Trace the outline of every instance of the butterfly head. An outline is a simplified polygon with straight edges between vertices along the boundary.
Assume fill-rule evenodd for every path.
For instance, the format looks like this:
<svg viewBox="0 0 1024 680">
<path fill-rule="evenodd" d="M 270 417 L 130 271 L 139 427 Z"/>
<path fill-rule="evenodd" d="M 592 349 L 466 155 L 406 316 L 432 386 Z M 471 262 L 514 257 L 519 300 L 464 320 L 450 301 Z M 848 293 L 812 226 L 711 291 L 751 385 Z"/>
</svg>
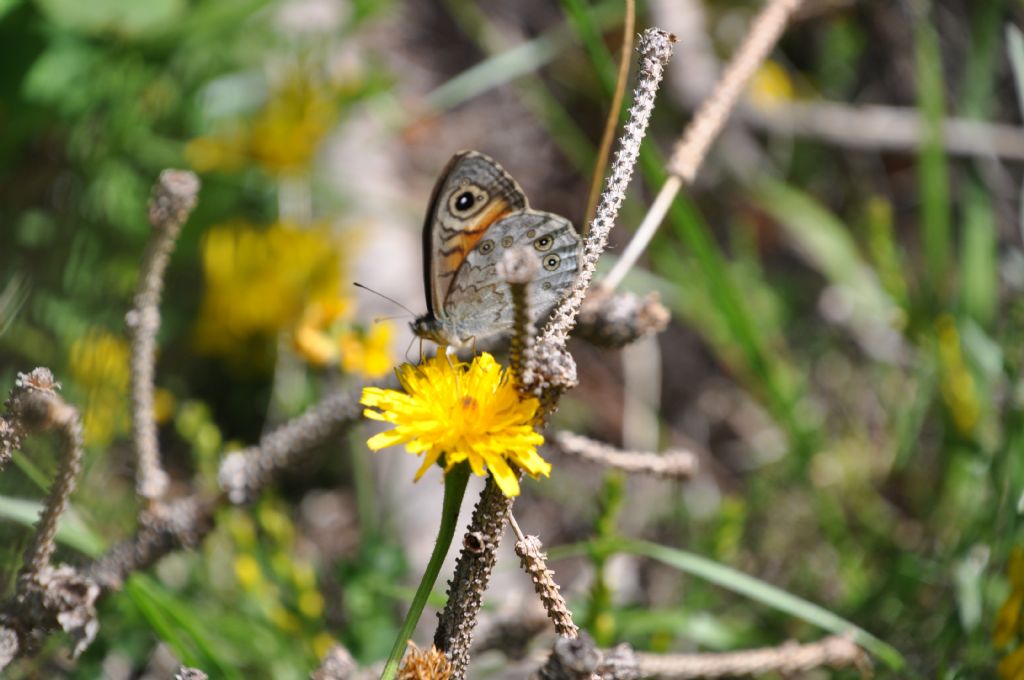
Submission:
<svg viewBox="0 0 1024 680">
<path fill-rule="evenodd" d="M 439 345 L 447 345 L 452 344 L 444 326 L 437 318 L 430 314 L 416 318 L 410 325 L 413 332 L 417 337 L 435 342 Z"/>
</svg>

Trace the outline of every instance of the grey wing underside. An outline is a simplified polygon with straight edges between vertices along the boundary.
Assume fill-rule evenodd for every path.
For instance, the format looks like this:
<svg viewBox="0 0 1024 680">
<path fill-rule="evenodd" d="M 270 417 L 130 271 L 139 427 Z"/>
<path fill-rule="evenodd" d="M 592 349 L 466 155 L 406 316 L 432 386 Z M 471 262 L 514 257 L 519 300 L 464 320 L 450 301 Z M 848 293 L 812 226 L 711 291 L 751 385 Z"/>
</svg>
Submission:
<svg viewBox="0 0 1024 680">
<path fill-rule="evenodd" d="M 561 216 L 539 211 L 527 210 L 502 219 L 491 226 L 457 271 L 444 305 L 446 317 L 462 337 L 481 337 L 512 328 L 513 310 L 508 286 L 496 268 L 507 249 L 517 246 L 531 247 L 540 260 L 541 265 L 535 278 L 529 285 L 528 294 L 534 319 L 545 318 L 574 281 L 579 267 L 580 239 L 571 223 Z M 551 238 L 551 244 L 545 244 L 544 237 Z"/>
</svg>

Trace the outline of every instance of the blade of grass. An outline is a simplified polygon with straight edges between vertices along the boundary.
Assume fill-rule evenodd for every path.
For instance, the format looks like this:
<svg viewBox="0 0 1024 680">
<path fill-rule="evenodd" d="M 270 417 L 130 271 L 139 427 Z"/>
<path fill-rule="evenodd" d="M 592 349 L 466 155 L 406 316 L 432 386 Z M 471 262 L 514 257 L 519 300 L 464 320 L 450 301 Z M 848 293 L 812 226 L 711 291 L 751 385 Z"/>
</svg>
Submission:
<svg viewBox="0 0 1024 680">
<path fill-rule="evenodd" d="M 604 542 L 600 548 L 646 557 L 719 586 L 776 610 L 790 615 L 835 634 L 852 634 L 854 641 L 879 659 L 895 672 L 904 666 L 904 659 L 898 650 L 855 624 L 822 607 L 732 568 L 696 554 L 648 542 L 628 539 L 615 539 Z"/>
<path fill-rule="evenodd" d="M 994 320 L 998 301 L 997 242 L 995 217 L 990 198 L 977 171 L 968 176 L 963 199 L 963 236 L 960 259 L 961 290 L 960 301 L 964 312 L 984 327 L 989 327 Z M 1005 1 L 993 0 L 976 6 L 972 29 L 972 49 L 968 51 L 960 112 L 964 117 L 981 119 L 988 116 L 992 108 L 995 82 L 998 41 Z"/>
<path fill-rule="evenodd" d="M 555 97 L 551 95 L 547 87 L 539 83 L 539 78 L 535 73 L 524 79 L 511 84 L 525 107 L 547 127 L 553 141 L 580 172 L 586 172 L 593 166 L 596 153 L 594 146 L 579 128 L 575 120 Z M 472 38 L 485 53 L 492 55 L 507 50 L 502 33 L 491 25 L 489 19 L 476 5 L 455 0 L 445 0 L 444 4 L 450 15 L 468 36 Z"/>
<path fill-rule="evenodd" d="M 244 677 L 220 656 L 214 642 L 215 637 L 201 617 L 182 604 L 160 584 L 144 574 L 134 573 L 125 584 L 125 593 L 129 596 L 158 635 L 174 648 L 185 664 L 211 671 L 215 670 L 218 677 L 240 679 Z"/>
<path fill-rule="evenodd" d="M 98 557 L 105 549 L 105 542 L 88 527 L 73 507 L 69 507 L 61 516 L 58 522 L 56 538 L 58 542 L 73 548 L 90 557 Z M 0 495 L 0 518 L 15 522 L 28 527 L 33 526 L 39 518 L 43 503 L 32 500 L 16 498 Z"/>
<path fill-rule="evenodd" d="M 563 24 L 542 35 L 488 57 L 450 79 L 429 93 L 424 98 L 426 105 L 439 112 L 446 111 L 490 90 L 525 76 L 550 63 L 567 49 L 575 44 L 575 37 L 570 27 Z M 594 7 L 589 14 L 597 25 L 603 28 L 613 26 L 619 19 L 618 3 L 603 3 Z"/>
<path fill-rule="evenodd" d="M 895 305 L 882 287 L 874 272 L 863 259 L 847 227 L 832 213 L 807 193 L 790 185 L 769 180 L 753 188 L 752 195 L 756 203 L 776 220 L 790 238 L 799 253 L 832 283 L 844 288 L 854 300 L 855 312 L 885 322 L 891 320 Z"/>
<path fill-rule="evenodd" d="M 918 91 L 918 105 L 924 118 L 925 127 L 922 147 L 919 155 L 917 171 L 921 197 L 921 231 L 926 273 L 926 296 L 933 305 L 941 303 L 946 299 L 950 290 L 951 260 L 952 255 L 948 168 L 942 140 L 942 122 L 944 115 L 944 89 L 941 58 L 938 37 L 927 16 L 921 16 L 915 29 L 915 50 Z"/>
</svg>

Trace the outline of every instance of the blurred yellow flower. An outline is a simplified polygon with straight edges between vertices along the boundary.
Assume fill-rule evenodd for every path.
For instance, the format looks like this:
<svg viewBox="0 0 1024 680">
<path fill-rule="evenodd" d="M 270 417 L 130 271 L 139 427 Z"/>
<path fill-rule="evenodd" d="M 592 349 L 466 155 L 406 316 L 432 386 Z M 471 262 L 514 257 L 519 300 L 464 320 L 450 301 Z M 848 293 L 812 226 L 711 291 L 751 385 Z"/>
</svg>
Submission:
<svg viewBox="0 0 1024 680">
<path fill-rule="evenodd" d="M 186 148 L 186 158 L 199 173 L 215 170 L 235 171 L 249 161 L 257 163 L 271 173 L 297 173 L 307 169 L 320 143 L 337 119 L 336 91 L 330 84 L 318 82 L 307 73 L 296 71 L 291 74 L 273 91 L 264 105 L 252 120 L 216 135 L 200 137 L 191 141 Z"/>
<path fill-rule="evenodd" d="M 82 415 L 84 431 L 85 444 L 108 445 L 118 433 L 125 432 L 129 426 L 128 413 L 128 400 L 130 348 L 126 340 L 103 330 L 93 330 L 74 342 L 69 353 L 69 373 L 76 386 L 88 394 Z"/>
<path fill-rule="evenodd" d="M 246 590 L 254 590 L 262 581 L 262 570 L 258 562 L 252 555 L 243 553 L 237 556 L 234 561 L 234 570 L 236 578 L 240 586 Z"/>
<path fill-rule="evenodd" d="M 771 60 L 766 60 L 754 75 L 750 83 L 748 91 L 749 97 L 754 106 L 765 109 L 793 100 L 795 96 L 795 88 L 787 72 L 778 62 Z"/>
<path fill-rule="evenodd" d="M 388 374 L 395 362 L 392 347 L 395 330 L 394 325 L 386 320 L 374 323 L 369 332 L 361 333 L 350 331 L 340 336 L 339 343 L 341 367 L 347 372 L 359 374 L 367 378 L 378 378 Z"/>
<path fill-rule="evenodd" d="M 418 366 L 404 364 L 396 370 L 404 392 L 373 387 L 364 388 L 361 401 L 365 417 L 394 424 L 395 428 L 372 437 L 366 444 L 375 451 L 398 444 L 405 444 L 407 451 L 416 455 L 424 454 L 424 461 L 415 476 L 417 480 L 435 463 L 442 459 L 446 473 L 459 463 L 468 462 L 475 475 L 483 476 L 488 469 L 504 494 L 510 497 L 520 494 L 518 476 L 510 463 L 532 476 L 549 475 L 551 467 L 536 451 L 545 439 L 531 425 L 540 405 L 534 397 L 523 398 L 517 391 L 509 375 L 490 354 L 484 353 L 468 364 L 442 355 L 433 357 Z"/>
<path fill-rule="evenodd" d="M 315 300 L 307 306 L 293 335 L 293 349 L 308 362 L 316 366 L 324 366 L 338 359 L 338 348 L 331 332 L 338 322 L 347 319 L 351 316 L 353 304 L 349 299 L 339 298 Z"/>
<path fill-rule="evenodd" d="M 212 228 L 202 242 L 202 261 L 206 285 L 195 332 L 197 350 L 208 355 L 235 356 L 244 353 L 244 344 L 257 340 L 266 340 L 297 323 L 310 300 L 335 300 L 340 281 L 340 262 L 336 245 L 325 227 L 305 229 L 286 223 L 277 223 L 266 229 L 259 229 L 244 223 L 234 223 Z"/>
</svg>

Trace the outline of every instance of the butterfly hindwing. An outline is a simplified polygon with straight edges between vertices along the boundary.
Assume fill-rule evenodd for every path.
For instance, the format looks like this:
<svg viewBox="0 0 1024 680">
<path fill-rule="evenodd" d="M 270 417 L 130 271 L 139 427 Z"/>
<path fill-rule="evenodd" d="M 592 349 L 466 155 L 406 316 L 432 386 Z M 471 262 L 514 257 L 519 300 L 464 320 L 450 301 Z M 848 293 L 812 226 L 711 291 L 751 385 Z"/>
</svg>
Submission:
<svg viewBox="0 0 1024 680">
<path fill-rule="evenodd" d="M 578 266 L 580 240 L 569 220 L 554 214 L 530 210 L 525 210 L 501 219 L 487 230 L 458 270 L 444 302 L 444 314 L 453 327 L 457 327 L 462 335 L 481 337 L 511 327 L 513 312 L 507 284 L 496 270 L 507 249 L 515 247 L 527 247 L 534 251 L 541 265 L 535 278 L 528 287 L 528 299 L 535 318 L 545 317 L 574 281 Z"/>
</svg>

